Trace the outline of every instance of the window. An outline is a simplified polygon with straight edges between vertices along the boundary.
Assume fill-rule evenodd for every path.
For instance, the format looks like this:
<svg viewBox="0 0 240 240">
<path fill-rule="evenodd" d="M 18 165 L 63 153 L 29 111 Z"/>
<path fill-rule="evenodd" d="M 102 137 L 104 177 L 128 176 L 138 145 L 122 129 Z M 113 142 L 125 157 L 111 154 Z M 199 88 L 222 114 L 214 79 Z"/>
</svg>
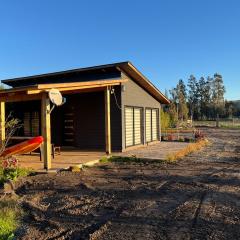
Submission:
<svg viewBox="0 0 240 240">
<path fill-rule="evenodd" d="M 142 109 L 137 107 L 125 107 L 125 137 L 126 147 L 142 144 Z"/>
<path fill-rule="evenodd" d="M 146 142 L 150 142 L 158 140 L 158 128 L 159 130 L 158 121 L 158 109 L 151 109 L 147 108 L 145 112 L 145 128 L 146 138 Z"/>
</svg>

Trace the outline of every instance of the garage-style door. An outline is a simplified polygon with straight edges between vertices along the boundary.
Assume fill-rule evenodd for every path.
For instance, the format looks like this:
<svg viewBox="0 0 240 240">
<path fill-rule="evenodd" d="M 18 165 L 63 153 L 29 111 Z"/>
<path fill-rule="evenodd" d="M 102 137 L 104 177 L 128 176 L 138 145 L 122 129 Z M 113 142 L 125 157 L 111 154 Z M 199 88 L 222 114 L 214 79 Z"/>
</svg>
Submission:
<svg viewBox="0 0 240 240">
<path fill-rule="evenodd" d="M 145 114 L 145 128 L 146 138 L 146 142 L 150 142 L 158 140 L 158 110 L 156 109 L 146 109 Z"/>
<path fill-rule="evenodd" d="M 142 144 L 142 110 L 141 108 L 133 107 L 125 107 L 125 129 L 126 147 Z"/>
</svg>

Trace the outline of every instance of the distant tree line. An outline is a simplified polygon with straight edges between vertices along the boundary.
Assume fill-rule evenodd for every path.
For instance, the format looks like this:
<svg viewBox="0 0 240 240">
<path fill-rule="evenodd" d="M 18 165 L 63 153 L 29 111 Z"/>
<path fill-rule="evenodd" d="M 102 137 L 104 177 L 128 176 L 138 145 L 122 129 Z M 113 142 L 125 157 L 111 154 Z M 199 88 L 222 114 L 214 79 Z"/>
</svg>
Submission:
<svg viewBox="0 0 240 240">
<path fill-rule="evenodd" d="M 215 73 L 212 78 L 210 75 L 206 78 L 202 77 L 198 80 L 194 75 L 190 75 L 186 85 L 182 79 L 179 80 L 176 87 L 172 88 L 169 92 L 171 102 L 169 106 L 167 106 L 167 111 L 169 114 L 171 123 L 175 123 L 181 121 L 183 122 L 189 119 L 194 120 L 216 120 L 216 122 L 220 118 L 231 118 L 234 116 L 239 116 L 239 111 L 236 107 L 234 102 L 230 101 L 226 101 L 224 97 L 226 90 L 224 85 L 223 78 L 221 74 Z M 164 93 L 168 96 L 168 92 Z"/>
</svg>

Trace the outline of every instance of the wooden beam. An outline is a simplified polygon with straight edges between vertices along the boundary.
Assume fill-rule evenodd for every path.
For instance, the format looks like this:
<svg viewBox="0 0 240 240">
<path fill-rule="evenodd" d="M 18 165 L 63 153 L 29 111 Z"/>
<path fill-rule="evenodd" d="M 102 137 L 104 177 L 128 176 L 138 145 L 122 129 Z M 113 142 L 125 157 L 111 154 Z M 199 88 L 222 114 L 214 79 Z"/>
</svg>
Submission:
<svg viewBox="0 0 240 240">
<path fill-rule="evenodd" d="M 62 92 L 71 91 L 75 91 L 79 90 L 80 93 L 81 90 L 88 89 L 93 89 L 93 90 L 98 88 L 102 88 L 108 86 L 113 86 L 120 85 L 120 83 L 115 83 L 111 84 L 104 84 L 88 85 L 84 86 L 68 87 L 60 87 L 56 88 L 61 92 L 64 93 Z M 36 94 L 38 94 L 42 92 L 48 92 L 52 89 L 50 87 L 49 89 L 35 90 L 31 90 L 27 91 L 27 94 L 31 95 Z"/>
<path fill-rule="evenodd" d="M 49 84 L 39 84 L 37 88 L 40 89 L 44 89 L 59 88 L 63 88 L 85 86 L 90 86 L 102 84 L 101 85 L 107 84 L 122 83 L 128 81 L 128 79 L 124 79 L 120 78 L 121 79 L 107 79 L 99 80 L 93 81 L 95 80 L 90 81 L 74 82 L 61 83 Z"/>
<path fill-rule="evenodd" d="M 32 95 L 28 95 L 25 93 L 8 93 L 6 94 L 0 94 L 0 101 L 3 102 L 17 102 L 28 101 L 37 100 L 41 100 L 41 95 L 39 94 Z"/>
<path fill-rule="evenodd" d="M 1 134 L 0 139 L 0 145 L 2 146 L 5 140 L 5 102 L 0 102 L 0 132 L 1 130 L 0 136 Z"/>
<path fill-rule="evenodd" d="M 44 142 L 42 148 L 43 157 L 44 163 L 44 168 L 48 170 L 49 169 L 51 168 L 51 131 L 50 112 L 50 101 L 46 92 L 42 94 L 41 105 L 41 133 L 44 139 Z"/>
<path fill-rule="evenodd" d="M 111 154 L 111 127 L 110 110 L 110 88 L 108 87 L 106 87 L 104 92 L 105 94 L 105 138 L 106 148 L 106 152 L 107 154 Z"/>
</svg>

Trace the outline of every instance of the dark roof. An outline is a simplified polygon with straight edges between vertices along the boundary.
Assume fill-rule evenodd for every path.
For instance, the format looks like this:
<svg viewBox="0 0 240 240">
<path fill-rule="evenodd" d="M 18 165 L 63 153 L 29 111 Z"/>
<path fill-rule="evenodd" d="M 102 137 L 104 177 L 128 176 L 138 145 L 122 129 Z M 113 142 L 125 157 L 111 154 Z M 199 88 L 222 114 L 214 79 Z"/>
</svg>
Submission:
<svg viewBox="0 0 240 240">
<path fill-rule="evenodd" d="M 169 103 L 169 101 L 159 90 L 159 89 L 154 86 L 141 72 L 137 70 L 131 62 L 127 61 L 123 62 L 120 62 L 109 64 L 94 66 L 90 67 L 80 68 L 63 71 L 49 73 L 30 76 L 24 77 L 15 78 L 2 80 L 2 83 L 6 84 L 12 87 L 20 87 L 28 85 L 33 85 L 34 81 L 36 81 L 40 84 L 43 79 L 59 78 L 63 78 L 67 76 L 69 76 L 73 74 L 83 74 L 102 71 L 107 71 L 115 69 L 116 70 L 123 72 L 130 77 L 134 79 L 137 83 L 143 87 L 152 95 L 161 102 L 167 104 Z"/>
</svg>

